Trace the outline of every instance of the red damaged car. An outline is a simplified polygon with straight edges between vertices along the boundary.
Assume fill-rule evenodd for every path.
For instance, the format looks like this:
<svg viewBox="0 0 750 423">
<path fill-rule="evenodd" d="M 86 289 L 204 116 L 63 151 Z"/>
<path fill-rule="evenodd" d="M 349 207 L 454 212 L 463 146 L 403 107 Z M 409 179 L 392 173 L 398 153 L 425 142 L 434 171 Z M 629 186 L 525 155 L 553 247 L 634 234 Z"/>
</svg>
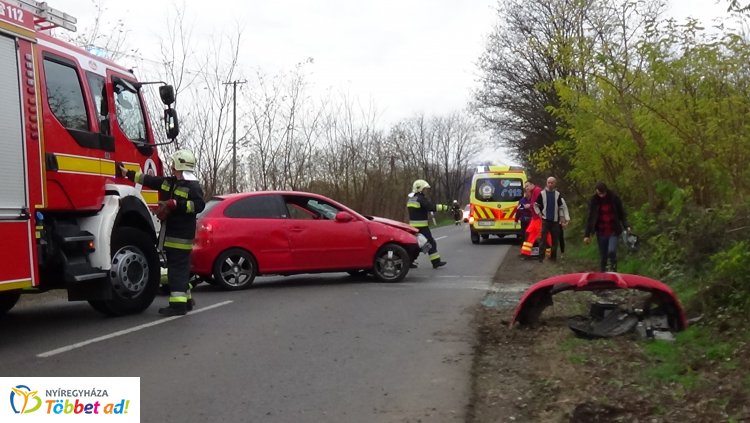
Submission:
<svg viewBox="0 0 750 423">
<path fill-rule="evenodd" d="M 400 282 L 406 275 L 412 262 L 420 252 L 415 229 L 403 223 L 387 219 L 364 216 L 341 204 L 323 196 L 311 193 L 287 191 L 259 191 L 218 196 L 210 200 L 199 217 L 192 257 L 191 269 L 193 273 L 226 289 L 235 290 L 250 287 L 257 275 L 284 275 L 329 272 L 370 273 L 383 282 Z"/>
</svg>

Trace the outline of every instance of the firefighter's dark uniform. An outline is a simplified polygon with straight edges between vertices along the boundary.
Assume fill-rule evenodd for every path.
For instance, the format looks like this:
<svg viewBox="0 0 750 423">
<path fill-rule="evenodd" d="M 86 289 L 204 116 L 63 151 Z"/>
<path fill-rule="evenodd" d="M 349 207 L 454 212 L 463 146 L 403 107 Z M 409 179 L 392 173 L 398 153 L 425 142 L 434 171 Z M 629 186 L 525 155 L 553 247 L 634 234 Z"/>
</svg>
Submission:
<svg viewBox="0 0 750 423">
<path fill-rule="evenodd" d="M 189 288 L 190 270 L 190 258 L 196 230 L 196 215 L 204 209 L 205 205 L 202 189 L 197 181 L 182 180 L 174 177 L 161 177 L 148 175 L 130 170 L 127 174 L 127 178 L 135 182 L 160 191 L 160 198 L 167 201 L 174 200 L 174 206 L 161 224 L 166 226 L 163 246 L 166 255 L 170 293 L 168 309 L 159 309 L 160 314 L 184 314 L 188 307 L 188 301 L 192 305 L 191 296 Z"/>
<path fill-rule="evenodd" d="M 421 192 L 412 195 L 407 202 L 407 206 L 409 217 L 409 224 L 418 230 L 427 240 L 430 244 L 430 248 L 428 252 L 433 268 L 437 268 L 446 264 L 441 258 L 437 250 L 437 244 L 431 233 L 429 226 L 429 212 L 435 212 L 439 206 L 442 211 L 447 210 L 447 206 L 443 205 L 435 205 Z"/>
</svg>

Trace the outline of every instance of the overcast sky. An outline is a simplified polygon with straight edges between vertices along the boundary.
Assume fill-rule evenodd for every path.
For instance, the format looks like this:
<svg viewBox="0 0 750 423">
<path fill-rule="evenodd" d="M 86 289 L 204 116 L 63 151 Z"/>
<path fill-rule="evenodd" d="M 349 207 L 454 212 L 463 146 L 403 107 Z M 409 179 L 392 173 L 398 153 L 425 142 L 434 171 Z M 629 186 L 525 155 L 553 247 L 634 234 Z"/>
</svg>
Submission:
<svg viewBox="0 0 750 423">
<path fill-rule="evenodd" d="M 269 74 L 290 69 L 297 63 L 313 57 L 308 80 L 320 91 L 331 88 L 349 93 L 364 103 L 374 103 L 384 126 L 420 112 L 430 115 L 441 115 L 464 109 L 477 83 L 477 59 L 483 51 L 486 38 L 496 20 L 496 0 L 236 0 L 210 1 L 187 0 L 175 2 L 167 0 L 104 0 L 106 21 L 113 22 L 120 17 L 129 31 L 127 47 L 136 48 L 139 55 L 148 60 L 158 60 L 159 39 L 164 37 L 167 18 L 176 7 L 184 8 L 187 22 L 194 25 L 195 39 L 221 33 L 232 35 L 238 27 L 243 28 L 243 42 L 240 60 L 244 75 L 251 76 L 255 67 Z M 688 15 L 707 18 L 725 14 L 725 1 L 718 5 L 715 0 L 672 0 L 671 14 L 680 19 Z M 79 30 L 92 26 L 94 15 L 92 0 L 48 0 L 49 5 L 77 17 Z M 205 40 L 196 43 L 196 48 L 205 48 Z"/>
<path fill-rule="evenodd" d="M 423 112 L 428 115 L 449 113 L 464 107 L 477 80 L 476 62 L 483 49 L 486 37 L 495 22 L 495 0 L 241 0 L 172 2 L 161 0 L 103 0 L 107 10 L 104 18 L 111 22 L 120 16 L 129 32 L 128 47 L 137 48 L 143 58 L 158 60 L 157 49 L 169 11 L 177 6 L 186 8 L 187 21 L 194 24 L 197 37 L 221 32 L 232 34 L 238 26 L 243 27 L 243 42 L 241 62 L 245 75 L 251 75 L 254 66 L 268 73 L 289 69 L 309 57 L 313 58 L 310 80 L 319 89 L 333 87 L 351 93 L 365 103 L 373 101 L 386 122 Z M 92 0 L 49 0 L 49 5 L 77 17 L 79 29 L 90 27 L 93 19 Z M 674 0 L 674 14 L 681 18 L 689 14 L 704 17 L 720 14 L 726 6 L 717 6 L 715 0 Z"/>
</svg>

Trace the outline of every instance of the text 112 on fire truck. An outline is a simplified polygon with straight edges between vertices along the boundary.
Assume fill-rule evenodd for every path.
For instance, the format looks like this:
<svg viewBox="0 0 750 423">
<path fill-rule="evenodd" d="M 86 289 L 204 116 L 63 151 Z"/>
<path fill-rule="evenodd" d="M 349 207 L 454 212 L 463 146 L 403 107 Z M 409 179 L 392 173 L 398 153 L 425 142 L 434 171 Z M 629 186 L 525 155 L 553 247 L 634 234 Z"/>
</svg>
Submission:
<svg viewBox="0 0 750 423">
<path fill-rule="evenodd" d="M 157 193 L 116 178 L 116 161 L 131 169 L 160 176 L 163 170 L 141 88 L 132 71 L 52 37 L 47 30 L 58 27 L 75 30 L 76 19 L 35 0 L 0 0 L 0 239 L 0 254 L 4 263 L 0 268 L 0 315 L 15 305 L 22 293 L 42 292 L 53 289 L 67 289 L 69 301 L 85 300 L 103 314 L 118 315 L 141 312 L 151 304 L 158 290 L 160 274 L 160 262 L 157 247 L 158 222 L 151 210 L 158 202 Z M 162 83 L 159 91 L 166 108 L 164 112 L 167 136 L 173 143 L 179 131 L 172 87 Z"/>
</svg>

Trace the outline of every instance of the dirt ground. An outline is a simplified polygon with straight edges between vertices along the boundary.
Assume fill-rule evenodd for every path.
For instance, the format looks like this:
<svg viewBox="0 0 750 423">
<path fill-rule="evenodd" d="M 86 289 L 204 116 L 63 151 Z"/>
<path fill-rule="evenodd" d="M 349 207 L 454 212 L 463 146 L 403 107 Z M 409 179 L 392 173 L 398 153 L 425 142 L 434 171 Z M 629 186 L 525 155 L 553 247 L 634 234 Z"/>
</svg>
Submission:
<svg viewBox="0 0 750 423">
<path fill-rule="evenodd" d="M 562 293 L 553 297 L 555 303 L 542 314 L 542 324 L 534 328 L 509 328 L 509 321 L 518 300 L 528 286 L 535 282 L 556 274 L 587 271 L 574 263 L 539 263 L 535 260 L 522 260 L 517 255 L 509 253 L 495 277 L 493 288 L 476 312 L 478 337 L 473 366 L 473 396 L 466 421 L 474 423 L 520 422 L 729 422 L 750 421 L 750 411 L 747 391 L 749 360 L 721 367 L 705 358 L 702 370 L 700 358 L 689 371 L 700 382 L 689 388 L 675 382 L 655 382 L 644 375 L 647 368 L 656 364 L 654 358 L 649 356 L 644 341 L 630 335 L 604 340 L 585 340 L 576 338 L 566 324 L 568 316 L 584 313 L 592 298 L 590 293 Z M 737 355 L 748 357 L 746 345 Z"/>
</svg>

